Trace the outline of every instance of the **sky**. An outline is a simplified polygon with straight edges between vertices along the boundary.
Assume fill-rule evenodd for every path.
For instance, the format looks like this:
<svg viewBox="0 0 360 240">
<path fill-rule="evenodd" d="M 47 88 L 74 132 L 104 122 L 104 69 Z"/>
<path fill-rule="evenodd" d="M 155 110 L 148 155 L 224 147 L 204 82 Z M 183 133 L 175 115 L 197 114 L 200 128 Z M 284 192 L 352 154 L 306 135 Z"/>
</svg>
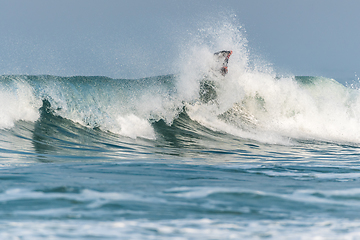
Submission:
<svg viewBox="0 0 360 240">
<path fill-rule="evenodd" d="M 234 24 L 241 26 L 245 29 L 250 53 L 259 56 L 271 64 L 277 71 L 297 75 L 325 76 L 342 81 L 355 80 L 360 72 L 360 33 L 359 29 L 360 17 L 360 0 L 303 0 L 299 1 L 279 0 L 167 0 L 6 0 L 0 0 L 0 74 L 47 74 L 63 76 L 84 75 L 98 75 L 116 78 L 137 78 L 174 73 L 173 65 L 181 53 L 181 44 L 206 21 L 221 21 L 224 15 L 235 16 Z"/>
</svg>

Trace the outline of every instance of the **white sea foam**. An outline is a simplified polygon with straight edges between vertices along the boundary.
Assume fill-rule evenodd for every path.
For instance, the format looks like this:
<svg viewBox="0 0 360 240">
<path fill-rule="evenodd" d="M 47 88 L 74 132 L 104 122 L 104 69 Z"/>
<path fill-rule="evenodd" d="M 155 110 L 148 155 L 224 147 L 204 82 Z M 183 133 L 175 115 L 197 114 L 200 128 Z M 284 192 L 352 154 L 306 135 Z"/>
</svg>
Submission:
<svg viewBox="0 0 360 240">
<path fill-rule="evenodd" d="M 33 90 L 30 85 L 25 82 L 26 81 L 17 80 L 9 84 L 3 83 L 0 82 L 0 129 L 13 127 L 16 121 L 22 120 L 27 121 L 36 121 L 39 117 L 39 113 L 37 110 L 40 105 L 39 101 L 37 101 L 34 95 Z"/>
<path fill-rule="evenodd" d="M 213 220 L 208 218 L 196 219 L 164 220 L 160 221 L 138 220 L 93 221 L 76 220 L 58 221 L 60 220 L 40 221 L 11 221 L 1 222 L 0 231 L 0 237 L 5 240 L 24 239 L 88 239 L 89 237 L 100 238 L 123 239 L 217 239 L 285 239 L 308 240 L 331 239 L 356 239 L 360 238 L 360 222 L 357 220 L 346 220 L 338 221 L 338 219 L 315 217 L 313 218 L 299 218 L 291 220 L 267 220 L 227 221 Z"/>
<path fill-rule="evenodd" d="M 70 193 L 44 192 L 34 191 L 27 189 L 13 188 L 15 189 L 9 189 L 2 193 L 0 193 L 0 202 L 4 202 L 20 200 L 25 199 L 45 199 L 43 200 L 50 199 L 48 200 L 63 199 L 72 200 L 81 202 L 86 203 L 88 208 L 97 208 L 101 206 L 110 202 L 119 201 L 128 201 L 149 202 L 153 202 L 160 203 L 166 201 L 160 198 L 143 196 L 130 193 L 104 192 L 100 192 L 92 190 L 85 189 L 78 193 Z"/>
<path fill-rule="evenodd" d="M 175 188 L 169 189 L 164 193 L 166 194 L 180 198 L 194 199 L 201 198 L 207 198 L 211 195 L 216 194 L 247 194 L 260 196 L 265 197 L 274 197 L 279 199 L 283 199 L 289 201 L 305 203 L 316 204 L 339 205 L 354 207 L 360 207 L 360 201 L 358 201 L 360 194 L 359 195 L 360 189 L 332 190 L 327 191 L 321 190 L 296 190 L 293 192 L 284 194 L 262 191 L 240 188 L 236 188 L 204 187 L 177 187 Z"/>
<path fill-rule="evenodd" d="M 141 137 L 151 139 L 155 139 L 155 134 L 154 130 L 148 120 L 138 118 L 138 117 L 132 114 L 124 117 L 120 116 L 119 116 L 117 120 L 119 124 L 120 128 L 120 130 L 116 132 L 124 136 L 133 137 L 131 138 Z"/>
</svg>

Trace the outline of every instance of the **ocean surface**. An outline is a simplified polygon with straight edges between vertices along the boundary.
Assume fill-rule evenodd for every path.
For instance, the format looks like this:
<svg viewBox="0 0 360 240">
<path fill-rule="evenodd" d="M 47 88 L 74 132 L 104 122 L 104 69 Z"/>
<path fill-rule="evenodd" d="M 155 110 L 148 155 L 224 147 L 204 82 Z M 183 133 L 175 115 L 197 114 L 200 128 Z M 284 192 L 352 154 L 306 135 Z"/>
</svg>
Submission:
<svg viewBox="0 0 360 240">
<path fill-rule="evenodd" d="M 183 70 L 176 74 L 138 79 L 117 79 L 85 76 L 63 77 L 47 75 L 0 75 L 0 239 L 195 239 L 360 239 L 360 90 L 353 86 L 345 86 L 332 78 L 278 75 L 265 64 L 255 63 L 250 59 L 245 40 L 235 34 L 231 42 L 205 47 L 201 43 L 179 61 Z M 213 70 L 212 50 L 230 49 L 234 52 L 229 61 L 229 72 L 225 77 Z"/>
</svg>

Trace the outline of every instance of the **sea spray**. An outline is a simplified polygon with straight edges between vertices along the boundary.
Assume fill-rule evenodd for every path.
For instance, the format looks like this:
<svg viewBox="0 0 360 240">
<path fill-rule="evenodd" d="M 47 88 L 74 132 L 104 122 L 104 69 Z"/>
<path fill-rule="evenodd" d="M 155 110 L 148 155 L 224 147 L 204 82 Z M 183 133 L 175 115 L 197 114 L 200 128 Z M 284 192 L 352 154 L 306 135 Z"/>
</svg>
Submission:
<svg viewBox="0 0 360 240">
<path fill-rule="evenodd" d="M 34 96 L 33 91 L 31 87 L 25 80 L 26 77 L 21 77 L 19 76 L 9 77 L 4 76 L 0 78 L 0 129 L 5 128 L 10 128 L 14 126 L 15 122 L 20 120 L 27 121 L 33 121 L 37 120 L 39 116 L 38 109 L 40 105 L 40 101 Z"/>
<path fill-rule="evenodd" d="M 181 73 L 178 79 L 178 89 L 187 99 L 187 112 L 192 119 L 216 131 L 224 131 L 230 134 L 234 134 L 240 137 L 253 139 L 264 142 L 281 143 L 289 142 L 289 138 L 302 139 L 314 139 L 327 141 L 360 142 L 359 132 L 360 126 L 360 121 L 358 117 L 360 113 L 359 96 L 359 91 L 345 87 L 334 80 L 318 77 L 301 78 L 293 76 L 279 77 L 269 64 L 256 59 L 250 52 L 242 28 L 235 27 L 234 23 L 225 22 L 201 29 L 192 41 L 185 46 L 190 46 L 183 59 Z M 212 74 L 212 67 L 211 63 L 212 53 L 219 50 L 233 50 L 228 66 L 229 72 L 225 77 Z M 209 79 L 215 83 L 217 97 L 215 101 L 205 103 L 197 100 L 195 96 L 199 97 L 199 84 L 205 79 Z M 189 100 L 190 96 L 194 99 Z"/>
</svg>

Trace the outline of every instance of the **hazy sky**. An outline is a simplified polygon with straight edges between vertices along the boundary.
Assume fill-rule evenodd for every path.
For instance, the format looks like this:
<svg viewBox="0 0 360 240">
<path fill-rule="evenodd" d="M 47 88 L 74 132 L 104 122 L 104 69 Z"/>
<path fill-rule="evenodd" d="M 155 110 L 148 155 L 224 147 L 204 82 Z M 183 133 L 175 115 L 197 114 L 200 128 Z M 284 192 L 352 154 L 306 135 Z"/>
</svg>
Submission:
<svg viewBox="0 0 360 240">
<path fill-rule="evenodd" d="M 117 78 L 134 78 L 172 73 L 173 62 L 179 56 L 179 44 L 198 28 L 200 23 L 210 18 L 220 20 L 223 14 L 236 14 L 236 23 L 245 27 L 251 53 L 259 54 L 281 72 L 290 72 L 296 75 L 320 75 L 341 80 L 355 79 L 355 73 L 360 71 L 360 34 L 359 30 L 360 18 L 360 0 L 303 0 L 299 1 L 281 0 L 195 0 L 56 0 L 0 0 L 0 74 L 40 74 L 65 75 L 102 75 Z"/>
</svg>

